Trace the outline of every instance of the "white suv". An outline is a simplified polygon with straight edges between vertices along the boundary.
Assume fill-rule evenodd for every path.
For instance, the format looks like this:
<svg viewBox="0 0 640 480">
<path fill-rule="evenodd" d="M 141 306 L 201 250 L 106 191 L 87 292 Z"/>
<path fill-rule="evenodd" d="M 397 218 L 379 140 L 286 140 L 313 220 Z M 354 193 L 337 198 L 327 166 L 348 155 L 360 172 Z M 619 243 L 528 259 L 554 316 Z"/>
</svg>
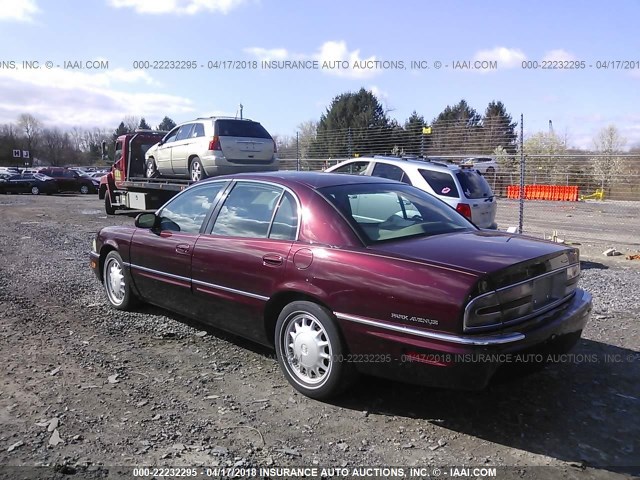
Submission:
<svg viewBox="0 0 640 480">
<path fill-rule="evenodd" d="M 196 181 L 212 176 L 242 172 L 271 171 L 278 170 L 279 164 L 274 140 L 261 124 L 252 120 L 222 117 L 207 117 L 180 124 L 166 134 L 164 138 L 145 153 L 145 177 L 150 178 L 159 176 L 178 177 L 186 177 Z"/>
<path fill-rule="evenodd" d="M 474 168 L 479 171 L 482 175 L 492 175 L 498 171 L 498 165 L 494 157 L 468 157 L 463 160 L 462 165 L 466 166 L 470 166 Z"/>
<path fill-rule="evenodd" d="M 422 160 L 410 160 L 394 157 L 375 156 L 358 158 L 347 160 L 325 170 L 327 172 L 366 175 L 392 179 L 412 185 L 433 195 L 442 200 L 481 228 L 497 229 L 497 224 L 495 220 L 497 207 L 495 196 L 486 180 L 475 170 L 454 165 Z"/>
</svg>

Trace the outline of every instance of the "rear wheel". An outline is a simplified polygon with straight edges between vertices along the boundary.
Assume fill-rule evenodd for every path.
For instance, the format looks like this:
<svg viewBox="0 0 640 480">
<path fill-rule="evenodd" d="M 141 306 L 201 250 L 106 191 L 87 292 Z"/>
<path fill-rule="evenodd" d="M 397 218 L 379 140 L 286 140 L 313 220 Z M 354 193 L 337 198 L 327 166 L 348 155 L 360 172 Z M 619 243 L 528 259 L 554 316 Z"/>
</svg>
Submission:
<svg viewBox="0 0 640 480">
<path fill-rule="evenodd" d="M 346 349 L 330 312 L 319 305 L 306 301 L 295 301 L 286 306 L 279 315 L 275 331 L 276 354 L 282 371 L 291 385 L 306 396 L 318 399 L 325 399 L 340 394 L 347 386 L 354 373 L 350 363 L 346 361 Z"/>
<path fill-rule="evenodd" d="M 128 274 L 125 270 L 121 256 L 115 251 L 110 251 L 105 258 L 103 270 L 103 282 L 109 303 L 115 308 L 121 310 L 130 310 L 135 304 L 137 299 L 131 288 L 130 278 Z"/>
<path fill-rule="evenodd" d="M 207 178 L 207 176 L 202 166 L 201 160 L 197 157 L 191 160 L 190 169 L 190 177 L 192 181 L 198 181 Z"/>
<path fill-rule="evenodd" d="M 39 195 L 40 194 L 40 190 L 37 186 L 33 186 L 31 189 L 31 194 L 35 195 Z"/>
<path fill-rule="evenodd" d="M 146 163 L 145 174 L 146 178 L 155 178 L 159 176 L 159 175 L 155 161 L 153 158 L 149 158 Z"/>
<path fill-rule="evenodd" d="M 88 194 L 89 192 L 89 187 L 86 185 L 82 185 L 80 188 L 80 193 L 83 194 Z"/>
</svg>

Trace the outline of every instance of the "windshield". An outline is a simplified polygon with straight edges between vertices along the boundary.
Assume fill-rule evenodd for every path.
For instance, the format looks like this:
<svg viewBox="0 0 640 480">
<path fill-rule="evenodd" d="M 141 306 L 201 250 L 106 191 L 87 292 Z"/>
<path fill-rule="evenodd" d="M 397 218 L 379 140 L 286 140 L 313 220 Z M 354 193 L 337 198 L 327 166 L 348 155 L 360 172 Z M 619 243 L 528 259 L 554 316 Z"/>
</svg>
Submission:
<svg viewBox="0 0 640 480">
<path fill-rule="evenodd" d="M 429 236 L 476 229 L 470 222 L 448 205 L 423 191 L 406 185 L 397 184 L 370 184 L 366 183 L 335 186 L 322 188 L 320 192 L 342 213 L 356 231 L 367 244 L 418 236 Z"/>
</svg>

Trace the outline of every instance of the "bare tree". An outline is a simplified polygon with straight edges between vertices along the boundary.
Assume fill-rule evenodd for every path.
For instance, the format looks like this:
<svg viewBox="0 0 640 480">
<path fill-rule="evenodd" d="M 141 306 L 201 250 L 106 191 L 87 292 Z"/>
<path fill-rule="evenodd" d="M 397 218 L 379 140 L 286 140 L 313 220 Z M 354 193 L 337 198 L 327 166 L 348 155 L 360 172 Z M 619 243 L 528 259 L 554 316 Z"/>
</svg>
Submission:
<svg viewBox="0 0 640 480">
<path fill-rule="evenodd" d="M 617 181 L 623 181 L 627 180 L 628 166 L 625 161 L 624 157 L 620 156 L 627 142 L 614 125 L 610 125 L 600 130 L 593 141 L 595 149 L 599 154 L 591 159 L 593 175 L 599 182 L 602 187 L 608 187 Z"/>
<path fill-rule="evenodd" d="M 129 132 L 133 132 L 137 129 L 140 124 L 141 120 L 141 116 L 131 115 L 126 115 L 122 120 L 125 126 Z"/>
<path fill-rule="evenodd" d="M 21 114 L 18 118 L 17 124 L 24 136 L 26 149 L 31 152 L 31 158 L 35 157 L 35 151 L 38 145 L 39 135 L 41 132 L 41 122 L 32 115 L 30 114 Z"/>
</svg>

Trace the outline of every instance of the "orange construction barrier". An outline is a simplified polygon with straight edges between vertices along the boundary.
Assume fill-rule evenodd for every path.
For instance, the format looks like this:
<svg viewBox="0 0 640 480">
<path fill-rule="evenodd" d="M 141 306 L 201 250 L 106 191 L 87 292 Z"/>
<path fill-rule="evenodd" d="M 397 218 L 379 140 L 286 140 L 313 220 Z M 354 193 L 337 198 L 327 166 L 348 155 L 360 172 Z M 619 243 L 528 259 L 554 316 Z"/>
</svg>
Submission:
<svg viewBox="0 0 640 480">
<path fill-rule="evenodd" d="M 524 190 L 524 198 L 528 200 L 568 201 L 578 201 L 579 196 L 578 193 L 578 186 L 544 185 L 525 185 Z M 519 185 L 507 185 L 507 198 L 512 199 L 520 199 L 520 189 Z"/>
</svg>

